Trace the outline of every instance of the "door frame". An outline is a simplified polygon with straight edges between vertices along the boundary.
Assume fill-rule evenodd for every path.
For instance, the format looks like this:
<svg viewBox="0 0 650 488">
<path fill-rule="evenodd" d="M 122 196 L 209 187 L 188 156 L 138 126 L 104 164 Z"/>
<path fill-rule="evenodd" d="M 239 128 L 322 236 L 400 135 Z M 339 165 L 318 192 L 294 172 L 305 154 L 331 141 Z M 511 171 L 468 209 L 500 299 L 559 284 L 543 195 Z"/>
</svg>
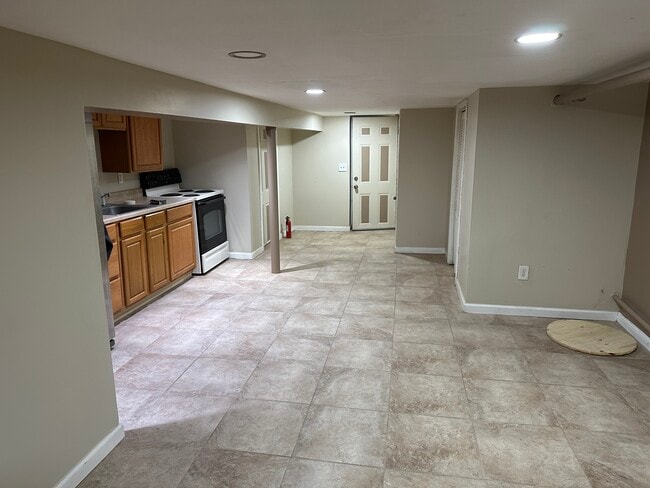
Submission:
<svg viewBox="0 0 650 488">
<path fill-rule="evenodd" d="M 360 232 L 384 229 L 354 229 L 353 226 L 353 178 L 352 174 L 353 152 L 353 118 L 395 117 L 396 121 L 396 166 L 395 189 L 395 205 L 394 209 L 395 215 L 395 225 L 392 229 L 397 229 L 397 210 L 399 202 L 398 190 L 399 170 L 399 162 L 400 154 L 399 150 L 400 134 L 400 119 L 399 114 L 383 114 L 381 115 L 351 115 L 349 118 L 348 143 L 349 150 L 348 159 L 348 168 L 349 178 L 348 185 L 349 207 L 348 211 L 349 215 L 349 231 Z"/>
<path fill-rule="evenodd" d="M 448 233 L 447 258 L 447 264 L 454 264 L 454 274 L 457 274 L 460 240 L 460 234 L 465 161 L 468 119 L 468 100 L 464 99 L 456 106 L 455 123 L 455 130 L 450 199 L 450 207 Z M 463 129 L 463 135 L 462 146 L 461 148 L 459 142 L 459 137 L 461 129 L 460 123 L 464 124 Z"/>
</svg>

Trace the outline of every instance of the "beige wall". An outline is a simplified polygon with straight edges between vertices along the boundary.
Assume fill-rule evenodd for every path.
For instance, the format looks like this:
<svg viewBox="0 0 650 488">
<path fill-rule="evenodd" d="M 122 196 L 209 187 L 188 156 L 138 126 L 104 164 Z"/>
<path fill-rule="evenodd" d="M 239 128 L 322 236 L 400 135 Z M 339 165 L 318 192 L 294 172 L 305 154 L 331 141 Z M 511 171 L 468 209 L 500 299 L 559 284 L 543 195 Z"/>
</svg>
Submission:
<svg viewBox="0 0 650 488">
<path fill-rule="evenodd" d="M 647 104 L 642 142 L 636 182 L 634 208 L 628 246 L 623 291 L 624 300 L 634 308 L 646 321 L 650 322 L 650 99 Z"/>
<path fill-rule="evenodd" d="M 226 196 L 226 227 L 231 252 L 254 252 L 251 230 L 251 192 L 257 189 L 249 187 L 248 164 L 246 149 L 246 125 L 173 121 L 173 140 L 175 151 L 175 158 L 185 186 L 197 188 L 203 187 L 224 189 Z"/>
<path fill-rule="evenodd" d="M 293 153 L 294 225 L 325 226 L 342 226 L 349 227 L 349 172 L 338 172 L 338 164 L 344 162 L 349 165 L 349 117 L 325 117 L 323 121 L 322 132 L 317 133 L 302 131 L 293 131 Z"/>
<path fill-rule="evenodd" d="M 637 85 L 591 97 L 583 105 L 558 107 L 552 105 L 553 96 L 560 91 L 558 87 L 481 89 L 475 152 L 467 276 L 463 290 L 469 303 L 607 310 L 617 310 L 609 295 L 622 289 L 624 265 L 632 210 L 634 186 L 640 145 L 647 86 Z M 530 281 L 517 281 L 517 267 L 522 264 L 530 265 Z"/>
<path fill-rule="evenodd" d="M 6 210 L 0 218 L 0 247 L 2 334 L 0 345 L 0 389 L 2 393 L 0 421 L 0 487 L 24 488 L 53 486 L 118 425 L 108 341 L 100 256 L 97 193 L 92 190 L 90 157 L 85 137 L 84 108 L 102 108 L 169 115 L 230 120 L 245 123 L 314 129 L 320 129 L 320 117 L 245 97 L 16 32 L 0 28 L 0 108 L 1 159 L 0 176 L 4 188 L 0 200 Z"/>
<path fill-rule="evenodd" d="M 446 248 L 449 213 L 450 192 L 454 137 L 455 108 L 405 109 L 400 112 L 397 221 L 396 230 L 396 247 Z"/>
</svg>

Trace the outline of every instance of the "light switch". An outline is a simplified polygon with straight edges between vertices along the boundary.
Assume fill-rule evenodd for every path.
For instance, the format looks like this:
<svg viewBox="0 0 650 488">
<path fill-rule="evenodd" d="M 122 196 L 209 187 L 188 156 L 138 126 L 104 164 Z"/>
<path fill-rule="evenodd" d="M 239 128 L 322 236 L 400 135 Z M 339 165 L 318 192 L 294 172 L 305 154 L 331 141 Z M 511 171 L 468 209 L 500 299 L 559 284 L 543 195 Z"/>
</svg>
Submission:
<svg viewBox="0 0 650 488">
<path fill-rule="evenodd" d="M 347 163 L 345 162 L 341 163 L 339 163 L 338 167 L 338 171 L 341 172 L 347 172 Z"/>
</svg>

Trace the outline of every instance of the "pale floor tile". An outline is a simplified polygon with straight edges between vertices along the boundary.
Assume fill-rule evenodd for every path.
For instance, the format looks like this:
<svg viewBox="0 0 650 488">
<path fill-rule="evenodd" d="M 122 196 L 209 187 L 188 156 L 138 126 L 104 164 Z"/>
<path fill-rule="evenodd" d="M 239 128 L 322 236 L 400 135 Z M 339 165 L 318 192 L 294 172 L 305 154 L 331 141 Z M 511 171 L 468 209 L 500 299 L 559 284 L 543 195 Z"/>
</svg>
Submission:
<svg viewBox="0 0 650 488">
<path fill-rule="evenodd" d="M 140 354 L 132 359 L 115 373 L 115 380 L 116 386 L 131 388 L 136 388 L 156 390 L 165 390 L 173 384 L 193 362 L 195 358 L 187 357 L 157 355 L 153 354 Z"/>
<path fill-rule="evenodd" d="M 535 379 L 528 366 L 521 351 L 514 349 L 486 348 L 479 348 L 459 347 L 458 350 L 463 376 L 471 378 L 515 381 L 528 382 L 534 382 Z"/>
<path fill-rule="evenodd" d="M 461 377 L 461 369 L 458 361 L 456 348 L 451 346 L 428 344 L 398 343 L 396 341 L 393 345 L 393 350 L 392 367 L 393 371 L 417 374 L 424 374 L 448 376 Z"/>
<path fill-rule="evenodd" d="M 408 342 L 420 344 L 430 343 L 428 344 L 453 345 L 454 341 L 450 325 L 446 320 L 412 321 L 397 319 L 394 325 L 394 342 Z"/>
<path fill-rule="evenodd" d="M 391 469 L 419 471 L 442 475 L 472 478 L 483 478 L 483 472 L 473 431 L 472 422 L 467 420 L 404 414 L 390 414 L 389 429 L 386 457 L 386 467 Z"/>
<path fill-rule="evenodd" d="M 575 429 L 608 432 L 636 434 L 646 434 L 647 432 L 640 419 L 617 392 L 604 389 L 547 385 L 540 385 L 547 401 L 553 410 L 561 426 L 565 429 Z"/>
<path fill-rule="evenodd" d="M 253 373 L 244 387 L 243 396 L 247 398 L 292 402 L 309 404 L 314 394 L 322 368 L 311 364 L 298 361 L 274 360 L 261 362 Z"/>
<path fill-rule="evenodd" d="M 336 317 L 324 315 L 300 313 L 294 312 L 289 318 L 282 328 L 281 332 L 285 334 L 292 334 L 310 336 L 310 335 L 323 336 L 335 336 L 339 325 L 340 319 Z"/>
<path fill-rule="evenodd" d="M 203 356 L 213 357 L 225 359 L 243 359 L 260 360 L 264 355 L 276 338 L 276 334 L 272 333 L 264 333 L 233 331 L 225 331 L 203 352 Z"/>
<path fill-rule="evenodd" d="M 321 366 L 325 363 L 331 346 L 332 339 L 327 337 L 305 336 L 287 335 L 279 335 L 267 352 L 264 359 L 269 360 L 287 360 L 302 361 Z"/>
<path fill-rule="evenodd" d="M 353 337 L 361 339 L 379 340 L 386 341 L 393 341 L 394 318 L 370 317 L 363 315 L 350 314 L 346 313 L 341 319 L 336 335 L 342 337 Z"/>
<path fill-rule="evenodd" d="M 327 362 L 327 367 L 336 367 L 390 371 L 391 365 L 391 342 L 371 340 L 366 340 L 347 338 L 336 338 L 333 344 Z"/>
<path fill-rule="evenodd" d="M 145 353 L 154 354 L 160 354 L 184 356 L 198 356 L 219 336 L 220 332 L 216 332 L 209 330 L 202 330 L 178 328 L 178 326 L 166 332 L 144 350 Z"/>
<path fill-rule="evenodd" d="M 384 461 L 384 448 L 386 440 L 387 414 L 383 412 L 321 406 L 312 406 L 309 411 L 299 438 L 294 455 L 298 457 L 327 461 L 368 466 L 383 467 Z"/>
<path fill-rule="evenodd" d="M 268 488 L 279 488 L 290 458 L 285 457 L 217 449 L 204 449 L 199 454 L 177 488 L 210 488 L 214 487 L 251 488 L 263 487 Z"/>
<path fill-rule="evenodd" d="M 383 488 L 383 471 L 379 468 L 348 465 L 294 458 L 290 462 L 285 474 L 282 488 L 305 488 L 309 487 L 328 488 Z"/>
<path fill-rule="evenodd" d="M 233 405 L 220 423 L 208 443 L 208 447 L 286 456 L 291 456 L 307 412 L 308 406 L 299 404 L 258 400 L 242 399 Z"/>
<path fill-rule="evenodd" d="M 461 418 L 469 418 L 469 409 L 462 378 L 402 373 L 394 372 L 391 379 L 390 411 L 396 413 L 406 413 Z"/>
<path fill-rule="evenodd" d="M 239 360 L 208 358 L 198 358 L 171 387 L 171 391 L 185 393 L 191 393 L 221 396 L 238 396 L 246 382 L 255 368 L 257 363 L 250 360 Z"/>
<path fill-rule="evenodd" d="M 567 429 L 565 434 L 577 458 L 590 481 L 593 488 L 626 487 L 643 488 L 648 486 L 648 466 L 650 466 L 650 439 L 646 436 L 639 436 L 622 434 L 600 433 Z"/>
<path fill-rule="evenodd" d="M 546 486 L 589 487 L 589 483 L 580 465 L 560 428 L 551 427 L 475 422 L 474 429 L 486 475 L 490 478 L 502 481 Z"/>
<path fill-rule="evenodd" d="M 558 424 L 543 394 L 538 385 L 530 383 L 521 383 L 505 381 L 483 380 L 465 378 L 466 391 L 472 417 L 475 420 L 523 424 L 557 426 Z"/>
<path fill-rule="evenodd" d="M 390 373 L 386 371 L 326 367 L 321 376 L 312 403 L 323 405 L 384 411 L 388 409 L 388 402 L 390 386 Z"/>
</svg>

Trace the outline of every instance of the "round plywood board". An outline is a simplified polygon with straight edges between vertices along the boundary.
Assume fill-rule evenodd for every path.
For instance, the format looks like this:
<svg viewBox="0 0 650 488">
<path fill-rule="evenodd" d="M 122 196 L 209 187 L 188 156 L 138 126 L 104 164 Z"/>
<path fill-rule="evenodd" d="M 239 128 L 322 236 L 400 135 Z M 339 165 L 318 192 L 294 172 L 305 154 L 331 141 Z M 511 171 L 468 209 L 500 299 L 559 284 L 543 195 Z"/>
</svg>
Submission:
<svg viewBox="0 0 650 488">
<path fill-rule="evenodd" d="M 629 354 L 637 349 L 637 341 L 628 334 L 613 327 L 589 321 L 575 320 L 558 320 L 549 324 L 547 328 L 547 335 L 555 342 L 570 349 L 589 354 L 604 356 L 617 356 Z"/>
</svg>

